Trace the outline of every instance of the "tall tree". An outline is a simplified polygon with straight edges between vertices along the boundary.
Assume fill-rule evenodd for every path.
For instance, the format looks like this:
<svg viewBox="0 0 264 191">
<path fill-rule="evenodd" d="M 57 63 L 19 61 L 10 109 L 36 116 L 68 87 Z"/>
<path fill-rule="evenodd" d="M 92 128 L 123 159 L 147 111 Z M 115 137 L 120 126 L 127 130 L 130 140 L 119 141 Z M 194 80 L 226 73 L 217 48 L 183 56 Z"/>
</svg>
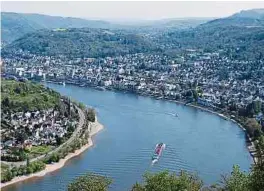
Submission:
<svg viewBox="0 0 264 191">
<path fill-rule="evenodd" d="M 97 175 L 89 173 L 88 174 L 81 176 L 77 178 L 71 183 L 68 186 L 68 191 L 107 191 L 112 181 L 109 178 L 102 176 Z"/>
<path fill-rule="evenodd" d="M 240 170 L 239 166 L 235 165 L 233 168 L 233 171 L 232 171 L 230 176 L 228 177 L 224 177 L 223 180 L 224 186 L 224 190 L 233 191 L 241 191 L 250 190 L 249 185 L 249 180 L 250 182 L 249 176 L 245 173 L 240 171 Z"/>
<path fill-rule="evenodd" d="M 148 173 L 144 175 L 144 183 L 142 184 L 137 183 L 132 187 L 132 191 L 181 191 L 185 190 L 190 191 L 199 191 L 202 187 L 203 184 L 201 180 L 196 176 L 188 174 L 187 173 L 182 171 L 178 176 L 167 171 L 166 171 L 161 172 L 156 174 L 152 174 Z"/>
</svg>

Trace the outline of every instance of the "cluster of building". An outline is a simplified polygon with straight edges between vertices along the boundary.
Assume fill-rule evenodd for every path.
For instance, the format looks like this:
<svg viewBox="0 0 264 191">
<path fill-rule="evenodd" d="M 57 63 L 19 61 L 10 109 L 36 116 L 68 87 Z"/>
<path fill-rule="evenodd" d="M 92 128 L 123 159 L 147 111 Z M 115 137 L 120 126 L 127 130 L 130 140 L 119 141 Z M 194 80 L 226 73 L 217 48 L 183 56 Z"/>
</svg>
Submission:
<svg viewBox="0 0 264 191">
<path fill-rule="evenodd" d="M 71 59 L 61 56 L 54 57 L 44 56 L 38 56 L 23 52 L 18 53 L 3 59 L 3 65 L 4 75 L 30 79 L 51 81 L 59 83 L 69 83 L 84 86 L 93 86 L 102 89 L 113 89 L 134 92 L 140 94 L 176 100 L 189 100 L 193 95 L 193 90 L 200 90 L 202 97 L 198 97 L 198 103 L 208 106 L 215 107 L 222 103 L 226 105 L 235 103 L 237 106 L 244 107 L 250 102 L 258 100 L 263 102 L 264 98 L 264 61 L 242 61 L 231 59 L 222 52 L 205 53 L 201 51 L 189 49 L 184 51 L 180 56 L 174 57 L 170 57 L 165 55 L 145 54 L 140 53 L 136 54 L 128 54 L 123 56 L 100 58 L 79 58 Z"/>
<path fill-rule="evenodd" d="M 77 124 L 77 121 L 72 120 L 61 115 L 59 115 L 59 112 L 54 109 L 45 110 L 30 112 L 26 112 L 6 113 L 2 112 L 1 121 L 2 126 L 1 129 L 1 155 L 7 156 L 8 154 L 12 154 L 12 148 L 18 148 L 29 149 L 33 146 L 44 145 L 57 145 L 57 138 L 62 138 L 66 136 L 68 132 L 70 127 L 75 128 Z"/>
</svg>

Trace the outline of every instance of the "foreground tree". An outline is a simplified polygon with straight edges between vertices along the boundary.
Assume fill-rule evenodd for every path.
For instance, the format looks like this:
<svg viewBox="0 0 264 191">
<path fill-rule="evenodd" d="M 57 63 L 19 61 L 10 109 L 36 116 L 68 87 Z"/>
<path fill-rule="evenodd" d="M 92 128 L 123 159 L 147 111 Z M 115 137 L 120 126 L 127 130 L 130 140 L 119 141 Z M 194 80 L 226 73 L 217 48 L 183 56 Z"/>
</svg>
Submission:
<svg viewBox="0 0 264 191">
<path fill-rule="evenodd" d="M 257 154 L 257 163 L 253 165 L 250 173 L 248 174 L 244 172 L 240 171 L 239 167 L 238 166 L 234 166 L 232 172 L 230 176 L 226 178 L 224 178 L 224 185 L 223 190 L 234 191 L 264 191 L 264 137 L 262 134 L 255 143 L 256 144 Z"/>
<path fill-rule="evenodd" d="M 261 135 L 256 142 L 257 156 L 257 162 L 253 167 L 251 172 L 250 181 L 250 186 L 252 190 L 260 191 L 264 191 L 264 135 Z"/>
<path fill-rule="evenodd" d="M 201 189 L 203 184 L 201 180 L 196 176 L 188 174 L 187 173 L 182 171 L 179 176 L 176 175 L 167 171 L 166 171 L 155 174 L 152 174 L 148 173 L 144 175 L 144 183 L 142 184 L 137 183 L 132 187 L 132 191 L 181 191 L 185 190 L 188 191 L 197 191 Z"/>
<path fill-rule="evenodd" d="M 68 191 L 107 191 L 109 186 L 110 185 L 112 181 L 108 178 L 106 177 L 88 173 L 88 174 L 81 176 L 77 178 L 71 183 L 68 186 Z"/>
<path fill-rule="evenodd" d="M 233 168 L 233 171 L 232 171 L 230 176 L 226 177 L 223 178 L 224 187 L 223 190 L 234 191 L 239 191 L 250 190 L 249 186 L 250 178 L 247 174 L 241 171 L 240 170 L 239 166 L 235 165 Z"/>
</svg>

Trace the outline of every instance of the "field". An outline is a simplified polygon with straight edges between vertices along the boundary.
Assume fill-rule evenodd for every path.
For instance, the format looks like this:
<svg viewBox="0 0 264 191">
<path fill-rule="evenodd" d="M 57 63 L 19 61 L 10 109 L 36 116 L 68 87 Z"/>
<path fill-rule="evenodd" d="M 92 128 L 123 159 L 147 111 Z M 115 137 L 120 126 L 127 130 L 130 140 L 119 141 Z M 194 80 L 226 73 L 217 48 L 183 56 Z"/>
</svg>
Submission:
<svg viewBox="0 0 264 191">
<path fill-rule="evenodd" d="M 31 149 L 26 151 L 29 158 L 31 159 L 47 153 L 51 151 L 53 148 L 54 150 L 54 147 L 49 145 L 42 145 L 40 146 L 32 146 L 32 148 Z"/>
<path fill-rule="evenodd" d="M 44 145 L 40 146 L 33 146 L 30 151 L 31 154 L 39 154 L 40 155 L 45 154 L 52 150 L 52 146 L 47 145 Z"/>
</svg>

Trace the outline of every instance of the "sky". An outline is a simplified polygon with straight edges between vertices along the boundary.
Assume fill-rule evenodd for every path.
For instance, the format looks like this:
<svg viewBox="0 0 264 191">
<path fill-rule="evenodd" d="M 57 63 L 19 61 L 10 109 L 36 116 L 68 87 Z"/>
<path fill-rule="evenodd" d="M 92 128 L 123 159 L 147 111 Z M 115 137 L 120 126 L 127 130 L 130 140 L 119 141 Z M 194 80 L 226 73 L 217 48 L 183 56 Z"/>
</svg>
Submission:
<svg viewBox="0 0 264 191">
<path fill-rule="evenodd" d="M 40 1 L 16 2 L 7 1 L 5 2 L 1 1 L 1 11 L 9 12 L 30 13 L 37 13 L 55 16 L 77 17 L 82 18 L 93 19 L 116 20 L 155 20 L 169 18 L 203 17 L 226 17 L 240 11 L 255 8 L 264 8 L 264 1 L 258 1 L 254 2 L 250 1 L 246 2 L 241 2 L 235 1 L 236 2 L 221 1 L 223 2 L 213 1 L 210 2 L 206 1 L 187 1 L 183 2 L 179 1 L 169 1 L 165 2 L 157 1 L 107 1 L 103 2 L 93 1 L 88 2 L 80 1 Z"/>
</svg>

